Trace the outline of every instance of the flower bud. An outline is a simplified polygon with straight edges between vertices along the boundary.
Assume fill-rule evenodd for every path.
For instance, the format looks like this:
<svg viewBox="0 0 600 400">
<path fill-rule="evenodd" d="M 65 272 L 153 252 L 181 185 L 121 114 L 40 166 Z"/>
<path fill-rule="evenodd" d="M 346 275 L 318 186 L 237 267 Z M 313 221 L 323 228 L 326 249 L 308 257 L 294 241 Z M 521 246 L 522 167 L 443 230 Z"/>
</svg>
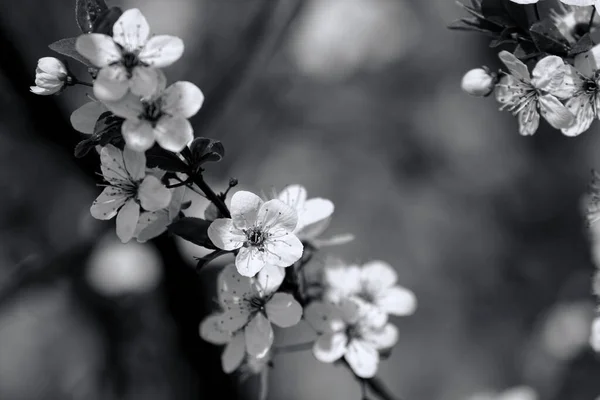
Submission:
<svg viewBox="0 0 600 400">
<path fill-rule="evenodd" d="M 481 68 L 477 68 L 471 70 L 464 75 L 461 85 L 463 91 L 471 95 L 483 97 L 489 95 L 493 91 L 496 79 L 495 75 L 489 73 L 487 69 Z"/>
<path fill-rule="evenodd" d="M 50 95 L 58 93 L 64 89 L 69 75 L 65 65 L 59 60 L 53 57 L 44 57 L 39 60 L 37 65 L 35 82 L 36 86 L 31 86 L 30 89 L 34 94 L 43 95 Z"/>
</svg>

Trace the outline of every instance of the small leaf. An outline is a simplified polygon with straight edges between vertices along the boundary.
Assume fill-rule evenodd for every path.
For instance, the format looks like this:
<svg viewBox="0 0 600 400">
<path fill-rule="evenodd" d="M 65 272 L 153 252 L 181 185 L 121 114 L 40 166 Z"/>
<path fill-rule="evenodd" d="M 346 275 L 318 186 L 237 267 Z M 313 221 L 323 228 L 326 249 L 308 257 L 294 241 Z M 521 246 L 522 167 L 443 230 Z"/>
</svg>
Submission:
<svg viewBox="0 0 600 400">
<path fill-rule="evenodd" d="M 75 8 L 76 18 L 78 26 L 83 33 L 92 33 L 94 23 L 102 13 L 109 9 L 108 8 L 104 0 L 77 0 Z"/>
<path fill-rule="evenodd" d="M 67 38 L 59 40 L 49 45 L 50 49 L 58 53 L 72 58 L 80 62 L 89 67 L 94 67 L 87 59 L 77 52 L 75 45 L 77 38 L 73 38 Z"/>
<path fill-rule="evenodd" d="M 120 17 L 124 12 L 118 7 L 113 7 L 104 11 L 103 11 L 93 23 L 92 32 L 95 33 L 99 33 L 107 35 L 112 36 L 113 32 L 113 27 L 115 23 Z"/>
<path fill-rule="evenodd" d="M 566 38 L 561 33 L 551 20 L 545 19 L 532 25 L 530 31 L 533 40 L 540 52 L 544 52 L 552 55 L 565 56 L 569 53 L 569 44 Z"/>
<path fill-rule="evenodd" d="M 82 158 L 86 156 L 92 149 L 94 149 L 97 144 L 92 140 L 89 138 L 78 143 L 75 148 L 74 153 L 75 157 L 78 158 Z"/>
<path fill-rule="evenodd" d="M 595 45 L 591 37 L 590 33 L 587 33 L 581 37 L 572 47 L 568 55 L 572 57 L 590 50 Z"/>
<path fill-rule="evenodd" d="M 203 219 L 191 217 L 184 217 L 171 224 L 168 228 L 170 232 L 192 243 L 210 249 L 217 249 L 210 240 L 207 233 L 208 228 L 211 224 L 211 222 Z"/>
<path fill-rule="evenodd" d="M 90 150 L 96 147 L 97 145 L 104 146 L 112 144 L 121 149 L 124 145 L 124 140 L 121 133 L 121 127 L 124 119 L 116 116 L 108 111 L 100 115 L 100 116 L 95 125 L 93 134 L 78 144 L 75 149 L 75 158 L 81 158 L 88 154 Z"/>
<path fill-rule="evenodd" d="M 190 146 L 190 150 L 192 155 L 191 160 L 192 168 L 197 171 L 205 162 L 218 162 L 224 157 L 225 151 L 224 147 L 220 141 L 201 137 L 194 139 Z"/>
</svg>

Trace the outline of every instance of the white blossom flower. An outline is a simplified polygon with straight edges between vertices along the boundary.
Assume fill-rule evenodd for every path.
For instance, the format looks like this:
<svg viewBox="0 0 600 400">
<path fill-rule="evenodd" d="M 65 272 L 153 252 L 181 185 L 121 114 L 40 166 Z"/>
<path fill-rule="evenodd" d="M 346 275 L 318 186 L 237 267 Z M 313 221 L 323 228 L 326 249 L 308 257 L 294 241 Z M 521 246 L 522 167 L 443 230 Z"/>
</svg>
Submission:
<svg viewBox="0 0 600 400">
<path fill-rule="evenodd" d="M 489 95 L 493 90 L 495 86 L 495 82 L 496 78 L 486 69 L 482 68 L 477 68 L 469 71 L 462 77 L 461 86 L 462 90 L 473 96 L 483 97 Z"/>
<path fill-rule="evenodd" d="M 155 93 L 148 97 L 143 99 L 131 93 L 125 96 L 121 100 L 114 102 L 107 102 L 106 106 L 116 115 L 126 119 L 122 126 L 122 133 L 127 146 L 136 151 L 142 152 L 151 148 L 156 141 L 164 149 L 173 152 L 180 152 L 187 144 L 193 140 L 193 129 L 188 119 L 197 113 L 202 105 L 204 97 L 200 89 L 191 82 L 181 81 L 174 83 L 165 89 L 165 80 L 161 78 Z"/>
<path fill-rule="evenodd" d="M 146 175 L 146 161 L 145 154 L 126 149 L 122 151 L 110 144 L 102 148 L 100 156 L 102 174 L 107 182 L 107 186 L 94 202 L 90 210 L 93 217 L 97 219 L 106 220 L 116 217 L 116 232 L 122 242 L 127 242 L 133 237 L 138 223 L 141 211 L 156 211 L 168 206 L 171 199 L 171 192 L 163 185 L 159 179 L 152 175 Z"/>
<path fill-rule="evenodd" d="M 255 279 L 242 276 L 238 273 L 234 264 L 230 264 L 219 274 L 218 285 L 218 299 L 225 312 L 212 315 L 203 321 L 200 328 L 200 334 L 203 339 L 216 344 L 228 344 L 222 356 L 223 368 L 226 372 L 230 372 L 238 368 L 247 352 L 249 357 L 264 358 L 273 345 L 274 335 L 271 323 L 281 327 L 290 327 L 296 325 L 302 317 L 302 307 L 291 295 L 286 293 L 276 292 L 284 278 L 281 268 L 272 266 L 263 269 Z"/>
<path fill-rule="evenodd" d="M 557 98 L 569 98 L 573 88 L 565 86 L 565 76 L 567 69 L 562 58 L 555 56 L 547 56 L 538 62 L 531 76 L 526 65 L 519 60 L 512 54 L 506 51 L 501 51 L 498 56 L 511 73 L 504 75 L 496 86 L 496 99 L 503 104 L 502 109 L 507 109 L 518 116 L 520 135 L 532 135 L 538 130 L 540 114 L 555 128 L 560 129 L 568 128 L 574 123 L 575 117 Z"/>
<path fill-rule="evenodd" d="M 113 26 L 113 36 L 96 33 L 91 33 L 80 36 L 77 40 L 76 45 L 77 51 L 100 69 L 94 83 L 94 93 L 97 98 L 103 101 L 116 101 L 123 97 L 129 89 L 136 95 L 143 97 L 153 94 L 160 80 L 160 73 L 158 69 L 171 65 L 180 58 L 184 50 L 184 45 L 181 39 L 173 36 L 165 35 L 150 36 L 150 29 L 146 19 L 138 9 L 129 9 L 122 14 Z"/>
<path fill-rule="evenodd" d="M 349 265 L 339 262 L 329 262 L 323 272 L 325 290 L 324 297 L 329 301 L 337 303 L 346 298 L 359 298 L 370 306 L 371 317 L 385 323 L 389 314 L 399 316 L 407 316 L 414 313 L 418 302 L 413 292 L 396 284 L 397 275 L 394 269 L 388 264 L 382 261 L 372 261 L 361 266 Z"/>
<path fill-rule="evenodd" d="M 600 73 L 599 69 L 600 65 L 600 46 L 597 46 L 584 53 L 577 55 L 574 60 L 574 67 L 569 66 L 569 73 L 568 77 L 572 82 L 573 91 L 570 98 L 566 104 L 567 109 L 575 116 L 575 122 L 571 127 L 562 129 L 563 134 L 570 136 L 576 136 L 588 130 L 592 123 L 598 116 L 598 108 L 600 105 Z"/>
<path fill-rule="evenodd" d="M 69 74 L 64 64 L 59 60 L 53 57 L 45 57 L 40 59 L 39 59 L 36 70 L 36 77 L 35 82 L 36 86 L 31 86 L 30 91 L 35 94 L 42 95 L 49 95 L 56 94 L 62 91 L 67 83 L 67 81 Z"/>
<path fill-rule="evenodd" d="M 71 114 L 70 121 L 74 129 L 82 133 L 89 134 L 93 134 L 96 123 L 101 115 L 109 110 L 107 109 L 103 102 L 92 100 L 76 110 Z"/>
<path fill-rule="evenodd" d="M 240 274 L 247 277 L 252 277 L 268 265 L 280 267 L 288 267 L 300 259 L 303 252 L 303 245 L 293 232 L 297 225 L 298 217 L 295 210 L 281 201 L 276 199 L 265 202 L 255 194 L 245 191 L 238 191 L 232 196 L 230 209 L 232 218 L 219 218 L 213 221 L 208 230 L 208 235 L 214 245 L 221 249 L 231 251 L 239 249 L 235 262 L 235 266 Z"/>
<path fill-rule="evenodd" d="M 593 322 L 591 327 L 590 340 L 590 344 L 593 349 L 597 352 L 600 352 L 600 317 L 596 317 Z"/>
<path fill-rule="evenodd" d="M 538 400 L 538 396 L 535 390 L 528 386 L 523 385 L 510 388 L 500 393 L 490 393 L 492 392 L 479 393 L 469 397 L 469 400 Z"/>
<path fill-rule="evenodd" d="M 168 226 L 177 218 L 181 210 L 185 194 L 185 186 L 181 186 L 170 190 L 172 194 L 170 204 L 165 208 L 155 211 L 145 211 L 141 213 L 138 224 L 134 233 L 134 237 L 138 242 L 142 243 L 159 236 L 166 231 Z"/>
<path fill-rule="evenodd" d="M 359 301 L 344 298 L 338 305 L 322 302 L 313 302 L 306 307 L 304 314 L 307 321 L 320 335 L 313 347 L 313 353 L 320 362 L 331 363 L 343 357 L 358 377 L 367 379 L 372 377 L 376 374 L 380 358 L 379 351 L 391 348 L 397 341 L 398 333 L 396 327 L 391 324 L 380 325 L 380 321 L 372 321 Z"/>
<path fill-rule="evenodd" d="M 594 5 L 599 6 L 600 2 L 599 0 L 559 0 L 563 3 L 568 5 L 581 6 L 590 6 Z M 511 0 L 512 2 L 520 4 L 534 4 L 541 0 Z"/>
<path fill-rule="evenodd" d="M 552 9 L 550 13 L 550 18 L 561 34 L 567 39 L 570 44 L 575 44 L 590 29 L 590 20 L 592 23 L 592 29 L 597 29 L 600 23 L 595 17 L 592 21 L 592 15 L 596 12 L 592 7 L 582 7 L 567 5 L 563 3 L 558 3 L 558 9 Z"/>
</svg>

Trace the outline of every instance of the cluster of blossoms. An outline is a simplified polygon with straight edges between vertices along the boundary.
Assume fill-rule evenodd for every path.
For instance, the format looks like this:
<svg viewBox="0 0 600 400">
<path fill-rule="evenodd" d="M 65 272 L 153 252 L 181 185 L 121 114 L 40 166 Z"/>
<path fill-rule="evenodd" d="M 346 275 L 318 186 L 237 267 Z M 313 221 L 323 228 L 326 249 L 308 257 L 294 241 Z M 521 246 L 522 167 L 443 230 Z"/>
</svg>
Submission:
<svg viewBox="0 0 600 400">
<path fill-rule="evenodd" d="M 413 292 L 396 285 L 397 277 L 393 268 L 380 261 L 358 266 L 329 261 L 322 269 L 318 279 L 309 281 L 304 268 L 322 247 L 343 244 L 353 240 L 352 234 L 322 238 L 334 211 L 333 202 L 322 198 L 307 198 L 306 188 L 293 184 L 267 199 L 245 190 L 235 192 L 226 206 L 229 190 L 238 184 L 232 177 L 226 191 L 217 194 L 204 180 L 206 164 L 219 161 L 225 154 L 220 141 L 194 136 L 189 119 L 199 112 L 204 100 L 203 92 L 194 83 L 182 81 L 168 85 L 163 69 L 183 57 L 184 46 L 181 38 L 165 35 L 151 35 L 147 20 L 137 8 L 122 12 L 118 7 L 108 8 L 102 0 L 78 1 L 78 23 L 83 33 L 80 37 L 55 42 L 50 48 L 86 64 L 93 83 L 77 79 L 62 61 L 49 57 L 39 60 L 33 93 L 43 95 L 60 94 L 69 86 L 80 84 L 92 87 L 94 98 L 71 114 L 74 129 L 86 135 L 75 149 L 75 156 L 84 157 L 92 150 L 99 154 L 104 189 L 90 207 L 91 215 L 100 220 L 116 219 L 116 233 L 123 243 L 133 240 L 145 242 L 165 233 L 178 236 L 213 252 L 198 261 L 197 270 L 218 257 L 229 254 L 235 259 L 220 272 L 217 284 L 217 310 L 200 323 L 200 337 L 212 343 L 225 346 L 222 356 L 222 368 L 228 374 L 243 367 L 255 373 L 264 369 L 276 351 L 273 325 L 282 328 L 292 327 L 304 319 L 318 335 L 311 344 L 315 357 L 322 362 L 343 362 L 361 379 L 374 378 L 381 354 L 389 354 L 399 335 L 387 316 L 408 316 L 416 310 L 416 300 Z M 186 215 L 190 202 L 185 199 L 195 192 L 210 201 L 202 218 Z"/>
</svg>

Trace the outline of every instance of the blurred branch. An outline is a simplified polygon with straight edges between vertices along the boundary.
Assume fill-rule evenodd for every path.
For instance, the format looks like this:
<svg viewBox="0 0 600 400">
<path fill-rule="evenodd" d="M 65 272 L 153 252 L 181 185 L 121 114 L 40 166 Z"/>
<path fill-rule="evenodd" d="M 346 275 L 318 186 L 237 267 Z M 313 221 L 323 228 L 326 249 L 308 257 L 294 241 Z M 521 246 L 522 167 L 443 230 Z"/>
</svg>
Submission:
<svg viewBox="0 0 600 400">
<path fill-rule="evenodd" d="M 380 379 L 376 377 L 371 378 L 363 380 L 365 384 L 369 387 L 370 390 L 383 400 L 402 400 L 402 399 L 395 397 Z"/>
<path fill-rule="evenodd" d="M 217 84 L 207 90 L 205 102 L 194 125 L 196 130 L 203 136 L 208 136 L 208 132 L 218 123 L 219 117 L 225 114 L 228 105 L 235 102 L 235 96 L 239 94 L 243 86 L 251 83 L 254 77 L 268 62 L 284 40 L 293 22 L 300 13 L 302 7 L 306 2 L 302 0 L 264 0 L 261 8 L 251 25 L 244 34 L 244 39 L 235 53 L 237 57 L 225 71 Z"/>
</svg>

